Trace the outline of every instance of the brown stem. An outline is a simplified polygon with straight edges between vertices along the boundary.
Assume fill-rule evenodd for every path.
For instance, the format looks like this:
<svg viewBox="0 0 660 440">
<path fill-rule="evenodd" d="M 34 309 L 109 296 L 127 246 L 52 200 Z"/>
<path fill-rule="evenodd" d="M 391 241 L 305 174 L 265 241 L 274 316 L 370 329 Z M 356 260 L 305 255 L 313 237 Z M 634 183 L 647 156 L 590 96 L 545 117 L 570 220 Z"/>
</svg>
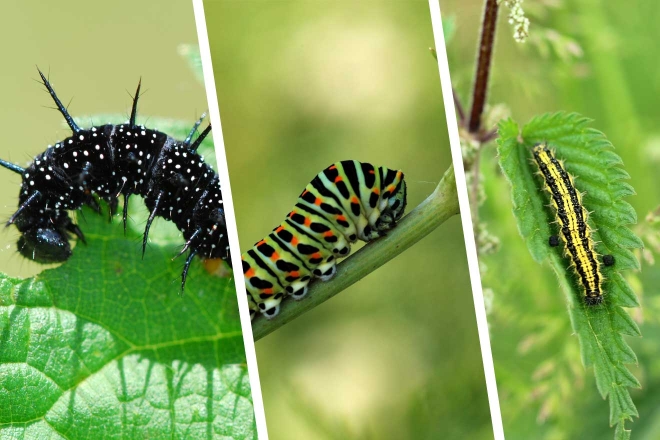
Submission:
<svg viewBox="0 0 660 440">
<path fill-rule="evenodd" d="M 481 32 L 479 47 L 479 52 L 473 92 L 473 98 L 468 128 L 471 133 L 477 133 L 481 127 L 481 119 L 486 101 L 490 68 L 494 45 L 498 6 L 497 0 L 486 0 Z"/>
<path fill-rule="evenodd" d="M 459 121 L 458 122 L 460 127 L 464 126 L 465 118 L 465 113 L 464 108 L 458 95 L 455 89 L 452 86 L 452 92 L 456 110 L 458 114 Z"/>
</svg>

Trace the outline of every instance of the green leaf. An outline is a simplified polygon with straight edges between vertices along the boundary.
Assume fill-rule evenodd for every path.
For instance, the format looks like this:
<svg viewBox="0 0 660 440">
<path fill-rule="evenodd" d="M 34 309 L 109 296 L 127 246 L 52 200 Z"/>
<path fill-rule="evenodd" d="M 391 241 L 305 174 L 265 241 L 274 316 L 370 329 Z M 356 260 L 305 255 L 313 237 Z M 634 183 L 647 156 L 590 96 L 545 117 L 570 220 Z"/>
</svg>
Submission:
<svg viewBox="0 0 660 440">
<path fill-rule="evenodd" d="M 612 151 L 613 147 L 602 133 L 588 126 L 589 120 L 577 114 L 555 113 L 535 117 L 522 129 L 511 119 L 502 121 L 499 126 L 499 146 L 500 166 L 510 185 L 517 225 L 533 258 L 538 262 L 548 261 L 555 272 L 567 300 L 571 323 L 580 343 L 583 362 L 586 367 L 593 366 L 598 390 L 603 398 L 610 397 L 610 425 L 616 425 L 616 438 L 628 438 L 631 431 L 626 431 L 624 422 L 638 415 L 627 388 L 641 386 L 624 364 L 637 363 L 636 356 L 623 338 L 621 334 L 640 336 L 640 331 L 637 325 L 622 307 L 637 307 L 639 303 L 634 293 L 619 271 L 625 269 L 639 269 L 639 262 L 630 249 L 643 247 L 643 242 L 626 226 L 636 221 L 636 211 L 622 197 L 634 194 L 633 188 L 622 180 L 630 176 L 621 168 L 622 160 Z M 616 262 L 612 267 L 601 266 L 606 280 L 604 284 L 605 300 L 601 306 L 587 307 L 582 300 L 583 295 L 561 247 L 553 248 L 548 245 L 548 237 L 557 234 L 554 213 L 547 207 L 549 199 L 542 189 L 541 177 L 535 175 L 537 168 L 532 162 L 531 149 L 535 144 L 547 141 L 556 151 L 556 156 L 564 161 L 567 171 L 574 176 L 576 189 L 584 193 L 583 204 L 591 212 L 589 219 L 598 253 L 614 255 Z"/>
<path fill-rule="evenodd" d="M 33 278 L 23 280 L 0 276 L 0 437 L 33 438 L 209 438 L 256 439 L 255 424 L 241 329 L 233 280 L 209 276 L 198 259 L 192 264 L 184 294 L 180 294 L 180 274 L 183 261 L 171 259 L 182 243 L 181 237 L 167 245 L 150 244 L 143 260 L 141 254 L 140 224 L 131 226 L 125 238 L 118 215 L 110 224 L 107 219 L 86 208 L 77 218 L 89 245 L 77 243 L 70 259 L 57 268 L 46 270 Z M 168 222 L 158 218 L 152 227 L 156 237 Z M 162 235 L 157 241 L 166 241 Z"/>
</svg>

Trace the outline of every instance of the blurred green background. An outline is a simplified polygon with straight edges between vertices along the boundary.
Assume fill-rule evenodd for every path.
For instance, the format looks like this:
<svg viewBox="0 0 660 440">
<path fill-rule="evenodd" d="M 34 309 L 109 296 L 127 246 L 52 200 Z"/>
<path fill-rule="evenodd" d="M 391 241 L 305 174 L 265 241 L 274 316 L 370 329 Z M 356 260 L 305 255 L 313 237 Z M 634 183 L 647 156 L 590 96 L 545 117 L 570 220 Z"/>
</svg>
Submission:
<svg viewBox="0 0 660 440">
<path fill-rule="evenodd" d="M 490 90 L 489 129 L 500 118 L 509 114 L 522 125 L 534 115 L 561 110 L 578 112 L 595 120 L 592 126 L 604 132 L 613 143 L 624 162 L 638 195 L 627 199 L 638 212 L 638 225 L 633 228 L 646 242 L 642 272 L 625 274 L 642 301 L 643 309 L 629 309 L 641 327 L 643 338 L 626 338 L 639 357 L 639 365 L 630 368 L 642 384 L 642 390 L 633 390 L 632 396 L 641 418 L 630 425 L 633 439 L 660 439 L 660 361 L 657 342 L 660 335 L 660 299 L 656 294 L 660 279 L 660 269 L 651 263 L 658 250 L 658 231 L 644 218 L 660 204 L 660 131 L 658 127 L 660 82 L 657 72 L 660 6 L 657 2 L 635 2 L 628 4 L 588 0 L 562 1 L 525 2 L 523 6 L 531 22 L 529 40 L 521 45 L 514 41 L 505 8 L 501 8 Z M 484 287 L 493 296 L 489 319 L 500 401 L 507 439 L 593 439 L 612 438 L 613 430 L 608 427 L 609 407 L 598 393 L 592 371 L 585 371 L 581 363 L 577 339 L 573 336 L 562 293 L 550 268 L 534 263 L 516 228 L 507 184 L 498 171 L 494 143 L 486 147 L 481 166 L 487 199 L 480 211 L 480 218 L 501 242 L 500 252 L 481 258 Z M 482 1 L 440 0 L 443 17 L 454 20 L 455 33 L 448 46 L 449 63 L 453 83 L 467 107 L 475 66 L 477 40 L 483 5 Z"/>
<path fill-rule="evenodd" d="M 451 161 L 437 64 L 428 51 L 434 44 L 427 2 L 318 2 L 296 1 L 262 2 L 206 1 L 205 8 L 241 247 L 244 251 L 282 221 L 307 183 L 320 171 L 338 160 L 355 159 L 404 170 L 408 184 L 410 208 L 414 207 L 431 193 Z M 434 439 L 493 438 L 460 220 L 456 216 L 405 253 L 329 301 L 257 343 L 257 355 L 270 439 Z"/>
<path fill-rule="evenodd" d="M 161 2 L 156 9 L 152 4 L 121 0 L 109 4 L 70 0 L 56 3 L 34 1 L 4 2 L 0 16 L 0 39 L 2 43 L 4 66 L 0 71 L 0 96 L 3 104 L 0 111 L 4 132 L 0 148 L 0 157 L 24 166 L 49 145 L 68 136 L 70 132 L 58 111 L 49 109 L 55 105 L 43 86 L 36 81 L 39 77 L 35 65 L 39 66 L 50 78 L 57 93 L 74 117 L 89 115 L 112 114 L 129 115 L 131 97 L 141 76 L 144 96 L 140 99 L 138 115 L 169 118 L 193 122 L 208 107 L 204 88 L 178 52 L 180 44 L 198 44 L 191 2 L 170 0 Z M 0 230 L 0 269 L 11 276 L 27 276 L 40 272 L 44 267 L 21 257 L 16 250 L 17 231 L 14 227 Z M 2 168 L 0 172 L 0 218 L 4 222 L 16 210 L 20 183 L 20 177 Z M 136 242 L 136 253 L 141 246 Z"/>
</svg>

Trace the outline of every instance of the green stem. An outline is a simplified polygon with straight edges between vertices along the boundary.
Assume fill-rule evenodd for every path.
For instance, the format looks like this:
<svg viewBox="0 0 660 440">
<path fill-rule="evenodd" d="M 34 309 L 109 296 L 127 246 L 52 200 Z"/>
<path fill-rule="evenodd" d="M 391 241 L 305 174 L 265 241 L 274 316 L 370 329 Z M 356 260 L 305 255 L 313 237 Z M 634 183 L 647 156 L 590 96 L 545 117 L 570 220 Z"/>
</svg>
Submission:
<svg viewBox="0 0 660 440">
<path fill-rule="evenodd" d="M 453 167 L 451 165 L 432 194 L 402 219 L 396 227 L 384 237 L 368 244 L 338 265 L 336 277 L 326 282 L 316 282 L 310 285 L 309 294 L 301 301 L 285 300 L 278 316 L 270 321 L 258 316 L 253 323 L 253 333 L 255 341 L 259 340 L 297 317 L 331 298 L 389 261 L 423 238 L 452 216 L 459 214 L 459 208 Z"/>
</svg>

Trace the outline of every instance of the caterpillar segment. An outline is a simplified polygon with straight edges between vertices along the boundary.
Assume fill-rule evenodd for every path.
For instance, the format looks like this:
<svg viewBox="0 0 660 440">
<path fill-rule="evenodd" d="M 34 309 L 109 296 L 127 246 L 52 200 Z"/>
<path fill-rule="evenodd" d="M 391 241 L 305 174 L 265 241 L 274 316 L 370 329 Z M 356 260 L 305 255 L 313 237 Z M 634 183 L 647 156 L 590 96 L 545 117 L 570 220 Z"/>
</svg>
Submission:
<svg viewBox="0 0 660 440">
<path fill-rule="evenodd" d="M 285 220 L 267 236 L 242 255 L 244 275 L 249 296 L 254 303 L 252 317 L 256 316 L 256 309 L 269 320 L 277 316 L 282 299 L 288 295 L 298 301 L 306 296 L 309 282 L 315 277 L 323 281 L 331 279 L 336 273 L 336 260 L 350 255 L 351 245 L 359 239 L 367 242 L 382 236 L 396 225 L 405 210 L 407 196 L 403 172 L 356 161 L 343 161 L 331 165 L 316 176 L 305 188 Z"/>
</svg>

